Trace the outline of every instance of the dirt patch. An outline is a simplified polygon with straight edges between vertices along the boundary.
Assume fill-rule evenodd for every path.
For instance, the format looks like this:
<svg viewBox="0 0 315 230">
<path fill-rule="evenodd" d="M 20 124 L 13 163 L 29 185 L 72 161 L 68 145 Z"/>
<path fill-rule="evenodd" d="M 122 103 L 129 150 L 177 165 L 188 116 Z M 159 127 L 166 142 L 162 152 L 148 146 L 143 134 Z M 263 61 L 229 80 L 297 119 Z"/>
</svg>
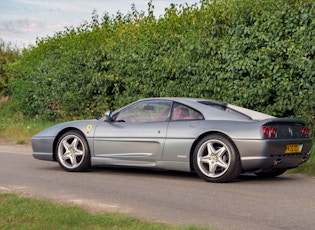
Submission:
<svg viewBox="0 0 315 230">
<path fill-rule="evenodd" d="M 30 144 L 22 145 L 13 144 L 5 143 L 7 144 L 0 143 L 0 153 L 7 153 L 24 154 L 32 154 L 32 148 Z"/>
<path fill-rule="evenodd" d="M 13 145 L 16 144 L 16 139 L 14 138 L 5 137 L 0 135 L 0 145 L 7 145 L 5 144 L 9 145 Z"/>
</svg>

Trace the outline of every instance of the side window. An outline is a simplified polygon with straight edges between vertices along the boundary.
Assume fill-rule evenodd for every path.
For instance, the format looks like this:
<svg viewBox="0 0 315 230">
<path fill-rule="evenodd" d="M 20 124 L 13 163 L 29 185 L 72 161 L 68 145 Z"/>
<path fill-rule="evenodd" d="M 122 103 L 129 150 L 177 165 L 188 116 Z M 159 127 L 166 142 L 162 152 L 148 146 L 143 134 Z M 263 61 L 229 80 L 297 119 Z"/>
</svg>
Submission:
<svg viewBox="0 0 315 230">
<path fill-rule="evenodd" d="M 181 120 L 200 120 L 204 119 L 201 113 L 189 107 L 182 104 L 176 103 L 175 103 L 172 110 L 172 115 L 171 119 L 172 121 Z"/>
<path fill-rule="evenodd" d="M 139 123 L 148 122 L 159 122 L 166 121 L 169 119 L 170 113 L 171 104 L 173 104 L 169 101 L 154 101 L 150 100 L 152 101 L 142 101 L 132 105 L 119 112 L 119 114 L 113 119 L 117 122 Z"/>
</svg>

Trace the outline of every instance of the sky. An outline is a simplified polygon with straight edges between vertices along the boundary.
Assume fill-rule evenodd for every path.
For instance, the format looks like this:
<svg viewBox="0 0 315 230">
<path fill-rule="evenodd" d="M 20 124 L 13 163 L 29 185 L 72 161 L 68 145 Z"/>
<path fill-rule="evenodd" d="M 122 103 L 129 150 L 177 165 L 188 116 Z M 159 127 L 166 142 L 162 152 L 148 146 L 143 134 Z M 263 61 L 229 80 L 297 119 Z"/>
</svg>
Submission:
<svg viewBox="0 0 315 230">
<path fill-rule="evenodd" d="M 91 22 L 92 17 L 92 13 L 95 9 L 97 13 L 100 17 L 106 12 L 111 16 L 115 15 L 118 11 L 125 14 L 131 11 L 132 4 L 134 4 L 137 11 L 147 11 L 149 0 L 0 0 L 0 37 L 4 42 L 20 48 L 26 48 L 30 45 L 35 45 L 36 41 L 36 38 L 42 38 L 48 36 L 52 36 L 57 32 L 64 31 L 66 27 L 76 27 L 85 21 Z M 168 8 L 172 3 L 178 5 L 191 5 L 199 2 L 199 0 L 153 0 L 154 9 L 154 13 L 156 17 L 164 16 L 165 8 Z"/>
</svg>

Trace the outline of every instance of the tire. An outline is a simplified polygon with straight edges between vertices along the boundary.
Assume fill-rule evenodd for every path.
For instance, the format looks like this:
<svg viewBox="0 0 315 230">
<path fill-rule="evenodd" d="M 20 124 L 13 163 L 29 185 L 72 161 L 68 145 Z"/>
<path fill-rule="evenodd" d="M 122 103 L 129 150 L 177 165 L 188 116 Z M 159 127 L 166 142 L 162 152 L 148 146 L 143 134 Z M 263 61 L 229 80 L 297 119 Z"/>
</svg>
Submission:
<svg viewBox="0 0 315 230">
<path fill-rule="evenodd" d="M 219 183 L 232 181 L 240 174 L 241 170 L 240 158 L 237 150 L 229 139 L 222 135 L 217 134 L 213 134 L 204 137 L 199 141 L 194 150 L 193 155 L 193 165 L 196 172 L 199 176 L 208 182 L 215 182 Z"/>
<path fill-rule="evenodd" d="M 67 171 L 71 172 L 86 171 L 91 167 L 91 163 L 89 147 L 85 138 L 80 132 L 76 131 L 68 131 L 61 136 L 58 141 L 56 148 L 56 157 L 58 162 L 61 167 Z"/>
<path fill-rule="evenodd" d="M 274 170 L 259 172 L 260 173 L 255 173 L 258 177 L 263 178 L 271 178 L 276 177 L 286 172 L 286 169 L 274 169 Z"/>
</svg>

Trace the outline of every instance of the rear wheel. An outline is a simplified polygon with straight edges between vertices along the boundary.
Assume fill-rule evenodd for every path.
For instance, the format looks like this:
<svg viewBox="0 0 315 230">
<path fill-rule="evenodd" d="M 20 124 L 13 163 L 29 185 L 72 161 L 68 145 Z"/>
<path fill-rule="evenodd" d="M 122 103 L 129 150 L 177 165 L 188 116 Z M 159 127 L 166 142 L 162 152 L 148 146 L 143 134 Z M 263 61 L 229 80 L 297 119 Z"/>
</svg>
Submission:
<svg viewBox="0 0 315 230">
<path fill-rule="evenodd" d="M 200 140 L 195 149 L 193 155 L 193 162 L 194 168 L 198 175 L 205 180 L 209 182 L 228 182 L 233 180 L 239 175 L 241 171 L 241 167 L 239 155 L 236 149 L 232 143 L 229 139 L 219 134 L 205 136 L 205 137 Z"/>
<path fill-rule="evenodd" d="M 88 145 L 86 140 L 84 136 L 80 132 L 76 131 L 68 131 L 60 137 L 56 148 L 57 160 L 60 166 L 67 171 L 85 171 L 91 167 L 90 159 L 90 153 Z"/>
</svg>

